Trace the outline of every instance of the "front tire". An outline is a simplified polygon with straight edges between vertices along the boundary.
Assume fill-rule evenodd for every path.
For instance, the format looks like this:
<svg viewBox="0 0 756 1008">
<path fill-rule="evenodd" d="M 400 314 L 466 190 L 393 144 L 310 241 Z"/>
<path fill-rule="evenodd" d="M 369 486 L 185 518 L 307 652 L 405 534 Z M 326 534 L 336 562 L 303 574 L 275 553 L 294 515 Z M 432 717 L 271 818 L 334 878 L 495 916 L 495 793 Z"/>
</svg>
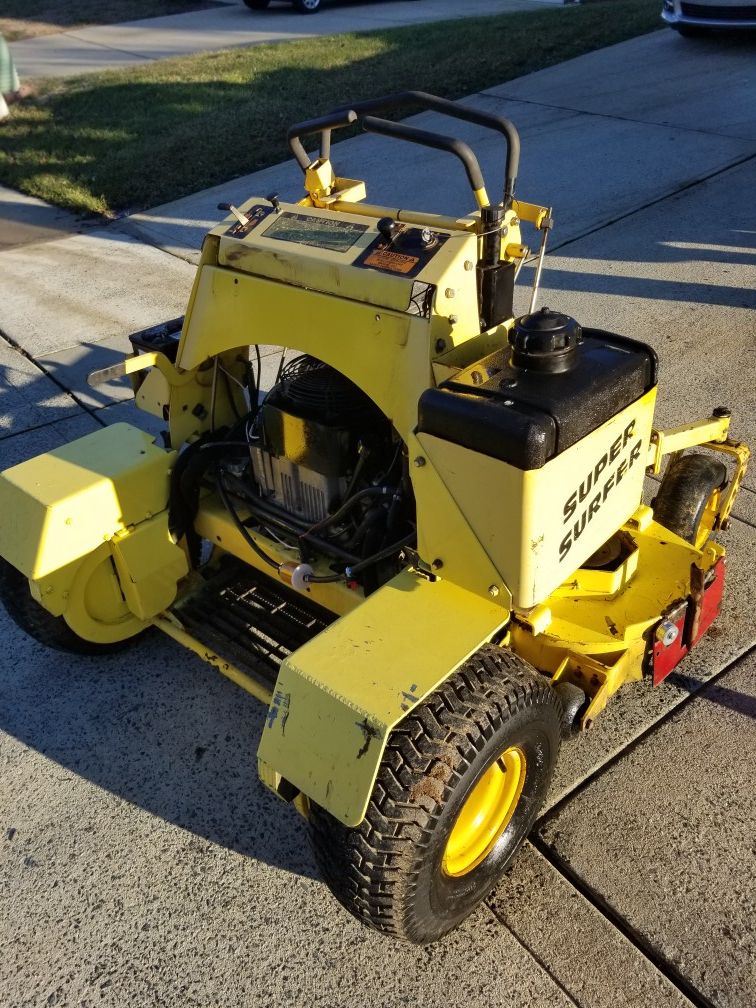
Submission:
<svg viewBox="0 0 756 1008">
<path fill-rule="evenodd" d="M 294 0 L 294 5 L 297 10 L 303 13 L 309 14 L 313 14 L 319 11 L 322 5 L 320 0 Z"/>
<path fill-rule="evenodd" d="M 724 488 L 727 482 L 727 469 L 720 460 L 707 455 L 692 452 L 673 457 L 669 463 L 653 506 L 654 518 L 657 522 L 697 548 L 702 549 L 712 532 L 715 509 L 714 495 Z"/>
<path fill-rule="evenodd" d="M 486 644 L 402 722 L 389 738 L 365 819 L 357 828 L 346 827 L 318 805 L 311 808 L 310 837 L 323 878 L 341 904 L 364 924 L 396 938 L 421 945 L 435 941 L 460 924 L 495 887 L 513 855 L 530 830 L 546 794 L 560 745 L 561 702 L 547 680 L 512 651 Z"/>
</svg>

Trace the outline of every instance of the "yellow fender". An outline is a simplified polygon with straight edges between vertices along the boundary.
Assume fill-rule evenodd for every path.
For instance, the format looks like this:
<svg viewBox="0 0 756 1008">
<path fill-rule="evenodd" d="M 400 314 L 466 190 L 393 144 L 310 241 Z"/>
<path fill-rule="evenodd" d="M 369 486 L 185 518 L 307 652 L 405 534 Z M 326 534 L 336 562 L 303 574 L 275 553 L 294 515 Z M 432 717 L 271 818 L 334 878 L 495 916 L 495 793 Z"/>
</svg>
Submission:
<svg viewBox="0 0 756 1008">
<path fill-rule="evenodd" d="M 364 817 L 388 737 L 400 721 L 473 653 L 506 625 L 509 614 L 492 600 L 486 600 L 446 580 L 432 581 L 410 571 L 403 571 L 361 604 L 290 656 L 281 666 L 258 752 L 260 779 L 286 798 L 285 780 L 348 825 L 357 825 Z"/>
</svg>

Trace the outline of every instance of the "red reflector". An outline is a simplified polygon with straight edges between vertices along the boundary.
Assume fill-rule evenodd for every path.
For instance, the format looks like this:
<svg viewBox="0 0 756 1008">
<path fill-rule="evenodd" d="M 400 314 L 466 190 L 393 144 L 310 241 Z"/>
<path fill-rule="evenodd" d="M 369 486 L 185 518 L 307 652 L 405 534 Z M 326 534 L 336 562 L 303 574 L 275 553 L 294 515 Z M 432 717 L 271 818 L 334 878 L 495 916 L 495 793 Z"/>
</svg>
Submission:
<svg viewBox="0 0 756 1008">
<path fill-rule="evenodd" d="M 689 602 L 686 611 L 673 622 L 678 631 L 674 641 L 667 645 L 662 641 L 655 641 L 653 649 L 653 685 L 656 686 L 667 677 L 709 628 L 719 614 L 723 595 L 725 566 L 723 558 L 714 565 L 710 574 L 711 578 L 703 593 L 696 637 L 692 642 L 686 643 L 686 626 L 691 607 L 694 603 Z"/>
</svg>

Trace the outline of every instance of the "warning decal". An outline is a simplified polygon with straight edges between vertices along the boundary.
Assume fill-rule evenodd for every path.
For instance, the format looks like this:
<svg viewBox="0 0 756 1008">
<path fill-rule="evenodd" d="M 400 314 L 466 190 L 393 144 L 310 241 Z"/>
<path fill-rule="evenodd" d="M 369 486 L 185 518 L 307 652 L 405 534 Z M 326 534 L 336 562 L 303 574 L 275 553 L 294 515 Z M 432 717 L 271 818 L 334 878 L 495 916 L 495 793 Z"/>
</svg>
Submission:
<svg viewBox="0 0 756 1008">
<path fill-rule="evenodd" d="M 419 257 L 410 256 L 385 249 L 378 248 L 369 253 L 363 260 L 364 265 L 403 274 L 409 273 L 420 261 Z"/>
</svg>

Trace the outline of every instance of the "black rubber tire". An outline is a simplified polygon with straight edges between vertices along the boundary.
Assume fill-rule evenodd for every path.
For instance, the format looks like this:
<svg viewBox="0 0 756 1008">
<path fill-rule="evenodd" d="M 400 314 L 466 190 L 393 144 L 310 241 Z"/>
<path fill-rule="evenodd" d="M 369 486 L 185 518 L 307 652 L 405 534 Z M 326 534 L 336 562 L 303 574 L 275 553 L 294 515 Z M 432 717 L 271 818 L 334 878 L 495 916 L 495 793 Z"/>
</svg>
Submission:
<svg viewBox="0 0 756 1008">
<path fill-rule="evenodd" d="M 562 739 L 567 739 L 580 733 L 580 718 L 589 704 L 589 699 L 584 690 L 570 682 L 559 682 L 554 688 L 562 703 L 562 711 L 561 729 Z"/>
<path fill-rule="evenodd" d="M 432 943 L 461 923 L 495 887 L 513 855 L 530 830 L 546 794 L 560 745 L 561 702 L 547 680 L 512 651 L 489 644 L 475 654 L 437 690 L 406 717 L 389 738 L 365 819 L 358 827 L 347 827 L 314 804 L 309 819 L 312 845 L 323 879 L 343 906 L 364 924 L 397 939 L 421 945 Z M 482 774 L 511 745 L 519 747 L 527 759 L 522 792 L 509 824 L 485 859 L 466 874 L 454 877 L 442 871 L 443 852 L 459 811 Z"/>
<path fill-rule="evenodd" d="M 305 6 L 305 0 L 293 0 L 294 6 L 299 12 L 306 14 L 312 14 L 316 13 L 320 10 L 322 5 L 319 0 L 309 0 L 309 4 L 315 4 L 311 6 Z"/>
<path fill-rule="evenodd" d="M 63 618 L 52 615 L 39 604 L 31 595 L 28 582 L 25 576 L 5 560 L 0 557 L 0 599 L 14 623 L 29 636 L 45 646 L 58 651 L 81 655 L 97 655 L 117 652 L 130 645 L 141 633 L 124 641 L 108 644 L 91 642 L 80 637 L 71 629 Z"/>
<path fill-rule="evenodd" d="M 270 0 L 243 0 L 244 4 L 249 8 L 253 10 L 264 10 L 268 8 Z"/>
<path fill-rule="evenodd" d="M 695 543 L 708 501 L 714 491 L 725 486 L 728 478 L 726 466 L 719 460 L 708 455 L 689 453 L 673 457 L 668 465 L 653 506 L 655 520 L 660 524 L 688 542 Z"/>
</svg>

